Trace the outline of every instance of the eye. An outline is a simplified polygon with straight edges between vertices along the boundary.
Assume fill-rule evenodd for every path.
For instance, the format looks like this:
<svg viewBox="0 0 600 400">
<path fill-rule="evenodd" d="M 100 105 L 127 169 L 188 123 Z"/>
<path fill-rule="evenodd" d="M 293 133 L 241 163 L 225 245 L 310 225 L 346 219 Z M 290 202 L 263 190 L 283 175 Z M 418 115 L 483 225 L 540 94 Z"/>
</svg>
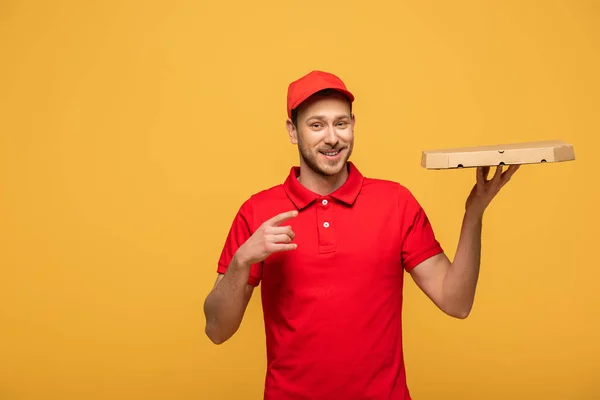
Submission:
<svg viewBox="0 0 600 400">
<path fill-rule="evenodd" d="M 347 126 L 347 122 L 343 121 L 339 121 L 341 122 L 338 122 L 337 126 L 342 128 Z"/>
</svg>

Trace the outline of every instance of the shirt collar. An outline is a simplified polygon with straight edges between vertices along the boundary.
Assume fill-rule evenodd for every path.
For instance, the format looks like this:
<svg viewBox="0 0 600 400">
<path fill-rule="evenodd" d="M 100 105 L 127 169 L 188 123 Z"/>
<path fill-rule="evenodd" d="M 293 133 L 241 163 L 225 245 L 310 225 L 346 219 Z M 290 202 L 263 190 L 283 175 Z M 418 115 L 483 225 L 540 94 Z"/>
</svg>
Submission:
<svg viewBox="0 0 600 400">
<path fill-rule="evenodd" d="M 286 193 L 290 199 L 298 209 L 303 209 L 318 198 L 325 197 L 311 191 L 302 185 L 297 179 L 300 174 L 300 167 L 293 166 L 283 186 Z M 329 196 L 342 202 L 348 205 L 352 205 L 356 199 L 362 187 L 364 177 L 352 162 L 347 162 L 347 166 L 349 174 L 347 179 L 342 186 L 330 194 Z"/>
</svg>

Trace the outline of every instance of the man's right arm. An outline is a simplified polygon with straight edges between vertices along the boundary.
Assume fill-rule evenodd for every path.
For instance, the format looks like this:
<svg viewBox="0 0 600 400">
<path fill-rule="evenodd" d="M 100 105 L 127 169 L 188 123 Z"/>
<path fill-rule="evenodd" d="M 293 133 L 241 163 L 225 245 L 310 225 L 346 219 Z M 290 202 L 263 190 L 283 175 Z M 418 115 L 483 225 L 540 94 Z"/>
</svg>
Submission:
<svg viewBox="0 0 600 400">
<path fill-rule="evenodd" d="M 214 344 L 220 344 L 226 341 L 238 330 L 254 290 L 254 286 L 248 283 L 250 271 L 250 266 L 239 261 L 237 255 L 232 258 L 231 263 L 224 274 L 219 274 L 212 290 L 207 297 L 204 304 L 204 309 L 206 320 L 205 332 Z"/>
<path fill-rule="evenodd" d="M 252 265 L 260 263 L 271 254 L 277 252 L 296 250 L 297 245 L 293 242 L 295 235 L 290 226 L 280 226 L 280 224 L 298 215 L 298 211 L 294 210 L 279 214 L 263 223 L 235 252 L 224 274 L 219 274 L 214 286 L 205 301 L 204 308 L 206 319 L 206 326 L 205 331 L 208 337 L 216 344 L 221 344 L 230 338 L 240 327 L 244 314 L 253 292 L 254 288 L 250 280 L 250 273 Z"/>
</svg>

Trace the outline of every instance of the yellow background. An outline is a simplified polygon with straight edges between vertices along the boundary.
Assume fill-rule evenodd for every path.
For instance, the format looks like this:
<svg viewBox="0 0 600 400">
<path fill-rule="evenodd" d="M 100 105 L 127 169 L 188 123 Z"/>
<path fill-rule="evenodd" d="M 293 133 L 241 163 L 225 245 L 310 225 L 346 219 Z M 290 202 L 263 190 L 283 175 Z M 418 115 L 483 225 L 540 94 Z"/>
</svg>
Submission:
<svg viewBox="0 0 600 400">
<path fill-rule="evenodd" d="M 464 322 L 443 316 L 409 279 L 405 291 L 405 344 L 409 386 L 415 399 L 503 399 L 588 400 L 600 398 L 600 272 L 597 254 L 600 221 L 597 171 L 599 138 L 600 4 L 596 1 L 303 1 L 223 2 L 191 1 L 33 2 L 4 0 L 0 7 L 0 400 L 260 399 L 265 367 L 263 326 L 259 295 L 253 298 L 239 334 L 222 346 L 213 346 L 204 335 L 203 302 L 215 279 L 216 262 L 231 221 L 241 202 L 254 192 L 282 182 L 298 157 L 285 132 L 286 84 L 314 68 L 339 74 L 356 94 L 356 148 L 353 160 L 367 176 L 396 180 L 410 188 L 425 207 L 449 256 L 454 255 L 465 199 L 474 180 L 474 170 L 426 171 L 419 166 L 423 149 L 559 138 L 575 144 L 576 162 L 525 166 L 493 202 L 485 217 L 482 269 L 475 308 Z"/>
</svg>

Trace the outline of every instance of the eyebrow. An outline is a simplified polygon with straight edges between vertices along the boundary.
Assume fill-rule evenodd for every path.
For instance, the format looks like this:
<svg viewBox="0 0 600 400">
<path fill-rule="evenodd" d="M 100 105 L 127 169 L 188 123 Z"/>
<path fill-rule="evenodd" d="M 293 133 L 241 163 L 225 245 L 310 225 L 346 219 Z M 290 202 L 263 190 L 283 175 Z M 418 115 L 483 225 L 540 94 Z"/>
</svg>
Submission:
<svg viewBox="0 0 600 400">
<path fill-rule="evenodd" d="M 307 121 L 312 119 L 316 119 L 323 120 L 327 119 L 327 116 L 323 115 L 312 115 L 314 116 L 310 116 L 305 120 Z M 346 118 L 350 119 L 352 117 L 348 114 L 341 114 L 333 117 L 333 119 L 341 119 Z"/>
</svg>

